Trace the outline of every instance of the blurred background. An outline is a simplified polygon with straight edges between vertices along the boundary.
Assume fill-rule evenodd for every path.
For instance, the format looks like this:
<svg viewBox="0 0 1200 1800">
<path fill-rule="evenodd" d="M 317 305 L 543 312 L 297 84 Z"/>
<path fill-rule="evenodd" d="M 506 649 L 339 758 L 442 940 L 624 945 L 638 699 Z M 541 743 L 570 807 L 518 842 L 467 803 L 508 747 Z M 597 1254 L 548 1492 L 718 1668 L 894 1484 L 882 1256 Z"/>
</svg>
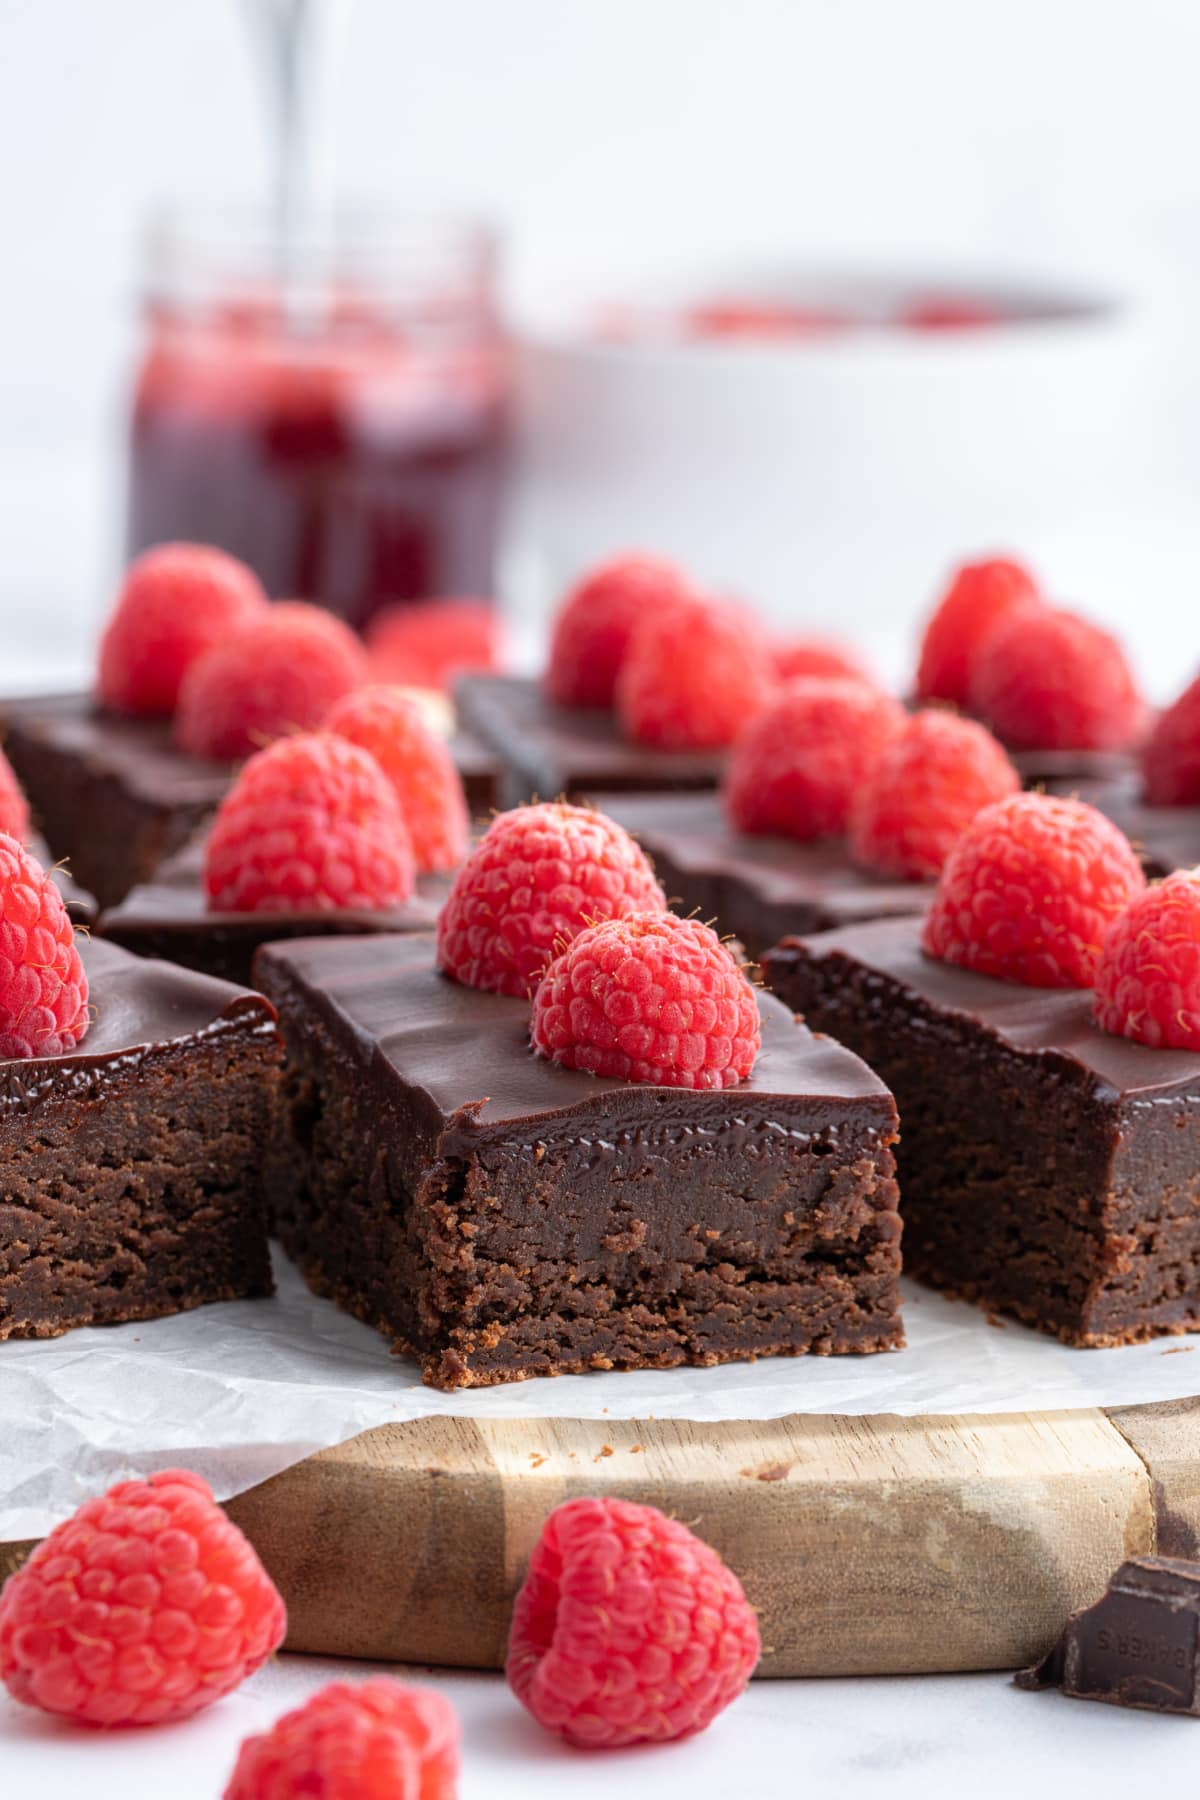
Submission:
<svg viewBox="0 0 1200 1800">
<path fill-rule="evenodd" d="M 971 552 L 1012 548 L 1039 568 L 1052 592 L 1120 628 L 1155 695 L 1174 689 L 1191 654 L 1178 648 L 1200 592 L 1200 535 L 1193 498 L 1200 473 L 1200 132 L 1195 103 L 1200 9 L 1187 0 L 508 0 L 332 0 L 320 100 L 341 192 L 486 218 L 502 234 L 502 307 L 517 339 L 516 441 L 499 576 L 522 658 L 534 658 L 540 618 L 563 580 L 593 556 L 635 541 L 685 557 L 704 577 L 746 592 L 780 621 L 850 630 L 899 678 L 915 625 L 951 563 Z M 145 345 L 139 248 L 147 217 L 163 202 L 264 199 L 273 179 L 271 117 L 250 0 L 0 0 L 7 50 L 0 62 L 0 393 L 0 589 L 11 687 L 87 677 L 96 630 L 124 556 L 129 395 Z M 671 324 L 677 302 L 784 297 L 835 321 L 689 333 Z M 911 300 L 966 296 L 986 315 L 895 324 Z"/>
</svg>

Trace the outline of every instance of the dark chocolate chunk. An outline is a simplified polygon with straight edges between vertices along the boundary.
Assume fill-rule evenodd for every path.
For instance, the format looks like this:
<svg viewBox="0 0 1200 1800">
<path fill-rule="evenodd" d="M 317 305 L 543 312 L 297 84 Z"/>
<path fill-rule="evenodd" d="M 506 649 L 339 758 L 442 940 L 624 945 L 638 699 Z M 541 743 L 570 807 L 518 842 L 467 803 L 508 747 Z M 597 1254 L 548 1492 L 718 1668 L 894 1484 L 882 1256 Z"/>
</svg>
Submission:
<svg viewBox="0 0 1200 1800">
<path fill-rule="evenodd" d="M 1060 1686 L 1067 1695 L 1121 1706 L 1200 1716 L 1200 1564 L 1152 1556 L 1129 1559 L 1114 1574 L 1103 1597 L 1092 1606 L 1070 1615 L 1058 1644 L 1038 1664 L 1016 1675 L 1015 1685 L 1028 1691 Z"/>
</svg>

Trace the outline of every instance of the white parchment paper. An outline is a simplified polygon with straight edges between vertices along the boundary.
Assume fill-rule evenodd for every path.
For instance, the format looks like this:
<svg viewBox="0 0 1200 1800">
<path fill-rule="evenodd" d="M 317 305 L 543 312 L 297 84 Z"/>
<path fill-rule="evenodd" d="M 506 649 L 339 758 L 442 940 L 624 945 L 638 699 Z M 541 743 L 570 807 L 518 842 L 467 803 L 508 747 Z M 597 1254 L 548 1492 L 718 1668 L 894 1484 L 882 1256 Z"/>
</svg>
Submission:
<svg viewBox="0 0 1200 1800">
<path fill-rule="evenodd" d="M 310 1294 L 292 1267 L 277 1256 L 278 1294 L 271 1300 L 228 1303 L 156 1322 L 73 1332 L 56 1341 L 0 1343 L 0 1542 L 39 1535 L 87 1496 L 124 1475 L 179 1463 L 201 1472 L 225 1499 L 312 1453 L 382 1423 L 440 1413 L 484 1417 L 684 1418 L 702 1421 L 773 1418 L 793 1413 L 928 1414 L 1065 1409 L 1185 1398 L 1200 1390 L 1200 1337 L 1175 1337 L 1115 1350 L 1073 1350 L 1010 1322 L 992 1325 L 977 1309 L 905 1284 L 906 1351 L 871 1356 L 782 1358 L 720 1367 L 544 1379 L 446 1395 L 423 1386 L 412 1362 L 392 1357 L 377 1334 Z"/>
</svg>

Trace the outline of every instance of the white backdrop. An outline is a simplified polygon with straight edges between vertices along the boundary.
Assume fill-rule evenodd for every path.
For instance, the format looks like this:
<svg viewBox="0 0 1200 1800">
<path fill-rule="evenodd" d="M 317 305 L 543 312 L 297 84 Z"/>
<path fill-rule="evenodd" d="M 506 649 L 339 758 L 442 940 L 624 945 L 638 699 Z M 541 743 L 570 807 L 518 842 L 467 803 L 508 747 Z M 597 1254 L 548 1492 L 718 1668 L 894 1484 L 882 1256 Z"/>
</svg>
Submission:
<svg viewBox="0 0 1200 1800">
<path fill-rule="evenodd" d="M 1192 344 L 1200 290 L 1200 136 L 1194 90 L 1200 59 L 1200 8 L 1181 0 L 562 0 L 350 0 L 339 128 L 346 187 L 479 208 L 504 221 L 520 265 L 569 265 L 575 244 L 609 242 L 623 264 L 645 243 L 677 250 L 783 249 L 793 254 L 1060 271 L 1104 280 L 1150 299 L 1164 365 L 1142 486 L 1120 518 L 1096 521 L 1088 541 L 1043 545 L 1077 598 L 1160 631 L 1200 584 L 1200 552 L 1189 509 L 1200 458 L 1200 359 Z M 0 0 L 0 240 L 4 247 L 0 302 L 0 602 L 15 669 L 39 671 L 85 633 L 111 576 L 119 532 L 119 418 L 132 308 L 136 230 L 149 204 L 167 194 L 241 193 L 265 179 L 265 125 L 239 0 Z"/>
</svg>

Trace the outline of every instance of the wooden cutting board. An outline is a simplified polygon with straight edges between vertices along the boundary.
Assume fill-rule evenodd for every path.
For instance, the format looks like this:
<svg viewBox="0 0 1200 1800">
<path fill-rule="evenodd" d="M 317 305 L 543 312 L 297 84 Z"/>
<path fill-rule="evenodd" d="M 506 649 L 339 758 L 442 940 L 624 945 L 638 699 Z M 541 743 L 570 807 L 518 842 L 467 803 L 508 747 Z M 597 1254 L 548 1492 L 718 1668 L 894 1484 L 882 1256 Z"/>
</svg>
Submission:
<svg viewBox="0 0 1200 1800">
<path fill-rule="evenodd" d="M 290 1650 L 486 1668 L 502 1665 L 511 1602 L 542 1520 L 559 1501 L 577 1494 L 609 1494 L 650 1502 L 697 1529 L 739 1573 L 760 1616 L 767 1677 L 1008 1668 L 1032 1661 L 1048 1647 L 1069 1611 L 1096 1598 L 1119 1561 L 1137 1552 L 1200 1555 L 1200 1400 L 1126 1409 L 934 1419 L 795 1417 L 767 1424 L 430 1419 L 380 1428 L 309 1459 L 230 1502 L 229 1510 L 255 1543 L 288 1601 Z M 16 1564 L 29 1546 L 0 1550 L 0 1575 Z"/>
</svg>

